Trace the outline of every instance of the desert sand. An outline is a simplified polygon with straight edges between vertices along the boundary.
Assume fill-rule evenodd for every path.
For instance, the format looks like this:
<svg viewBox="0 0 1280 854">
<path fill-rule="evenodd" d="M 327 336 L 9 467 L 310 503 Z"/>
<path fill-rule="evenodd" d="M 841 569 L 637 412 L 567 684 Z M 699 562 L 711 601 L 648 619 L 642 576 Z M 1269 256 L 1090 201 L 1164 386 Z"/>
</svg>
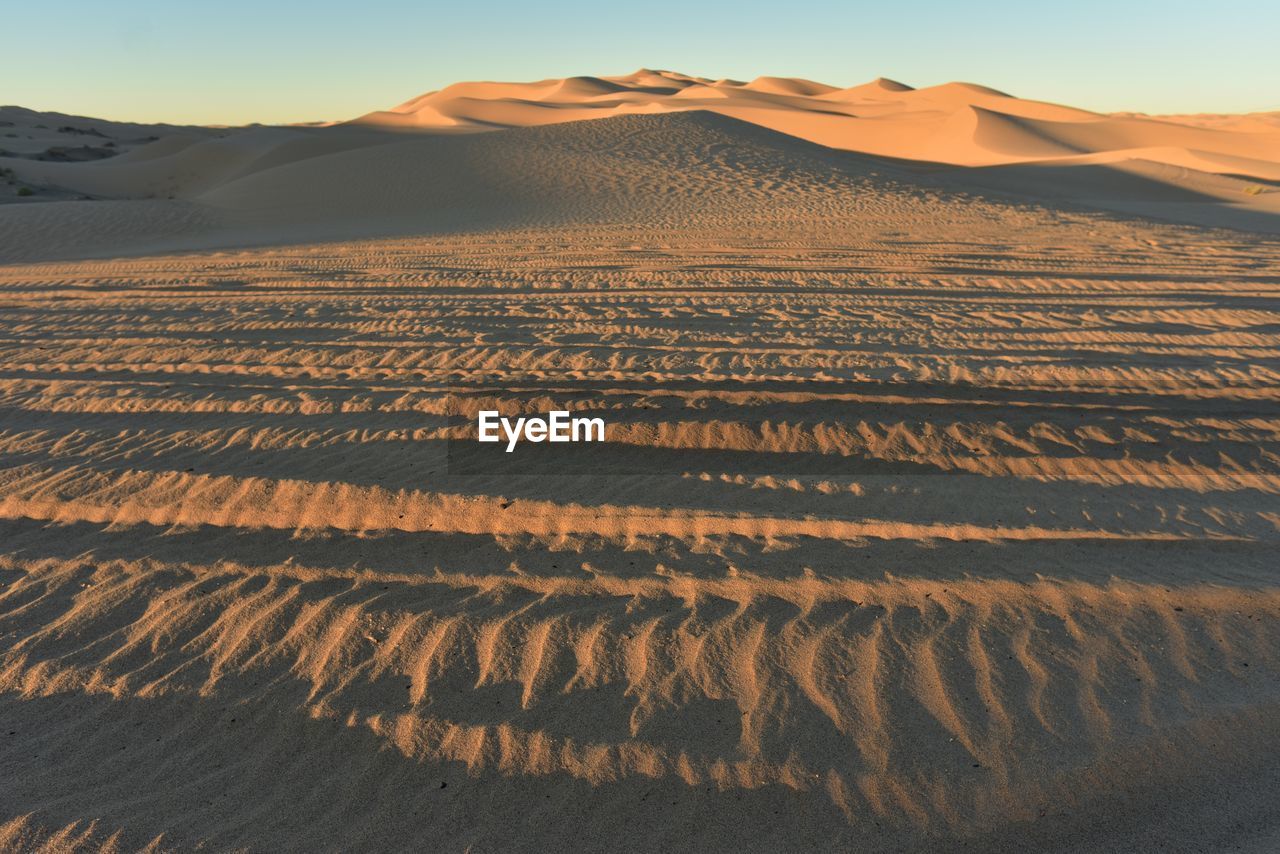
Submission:
<svg viewBox="0 0 1280 854">
<path fill-rule="evenodd" d="M 0 109 L 0 366 L 0 847 L 6 850 L 877 851 L 1274 851 L 1280 844 L 1280 204 L 1280 128 L 1271 116 L 1103 116 L 959 83 L 916 90 L 887 79 L 849 88 L 768 76 L 747 83 L 644 70 L 624 77 L 461 84 L 329 127 L 172 128 Z M 470 470 L 460 464 L 480 408 L 535 406 L 607 413 L 608 444 L 594 455 L 559 456 L 553 469 Z"/>
</svg>

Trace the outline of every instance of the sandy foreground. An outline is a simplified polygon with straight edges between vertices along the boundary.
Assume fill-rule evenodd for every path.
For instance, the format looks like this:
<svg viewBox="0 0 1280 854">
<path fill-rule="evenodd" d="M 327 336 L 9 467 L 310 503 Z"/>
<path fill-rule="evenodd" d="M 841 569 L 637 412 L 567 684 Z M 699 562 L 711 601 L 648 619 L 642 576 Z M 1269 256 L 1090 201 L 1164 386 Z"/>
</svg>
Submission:
<svg viewBox="0 0 1280 854">
<path fill-rule="evenodd" d="M 774 77 L 739 84 L 648 71 L 622 77 L 453 87 L 347 124 L 308 128 L 184 129 L 131 126 L 3 108 L 0 246 L 0 848 L 7 850 L 443 850 L 1272 851 L 1280 847 L 1280 214 L 1280 126 L 1273 117 L 1100 116 L 959 84 L 916 91 L 887 80 L 848 89 Z M 560 407 L 606 415 L 604 448 L 474 466 L 467 455 L 477 411 Z"/>
</svg>

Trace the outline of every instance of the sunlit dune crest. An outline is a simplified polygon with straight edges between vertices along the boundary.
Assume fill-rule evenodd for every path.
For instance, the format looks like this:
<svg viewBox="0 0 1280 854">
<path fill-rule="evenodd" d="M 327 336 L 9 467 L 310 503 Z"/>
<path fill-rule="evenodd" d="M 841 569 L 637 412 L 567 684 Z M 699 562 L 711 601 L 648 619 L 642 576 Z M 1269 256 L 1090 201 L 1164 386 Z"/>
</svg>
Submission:
<svg viewBox="0 0 1280 854">
<path fill-rule="evenodd" d="M 1181 117 L 1176 128 L 1168 121 L 1131 115 L 1113 116 L 1018 97 L 972 83 L 951 83 L 918 89 L 886 78 L 844 89 L 798 78 L 760 77 L 748 82 L 696 78 L 672 72 L 643 70 L 620 77 L 582 77 L 526 83 L 461 83 L 415 98 L 390 110 L 371 113 L 354 120 L 358 124 L 389 127 L 499 129 L 644 113 L 709 110 L 837 149 L 897 158 L 970 166 L 987 166 L 1021 162 L 1070 161 L 1081 156 L 1106 155 L 1110 160 L 1141 159 L 1221 173 L 1277 179 L 1280 175 L 1280 128 L 1259 118 L 1220 119 Z M 1254 167 L 1268 174 L 1209 167 L 1198 158 L 1204 155 L 1262 161 Z"/>
</svg>

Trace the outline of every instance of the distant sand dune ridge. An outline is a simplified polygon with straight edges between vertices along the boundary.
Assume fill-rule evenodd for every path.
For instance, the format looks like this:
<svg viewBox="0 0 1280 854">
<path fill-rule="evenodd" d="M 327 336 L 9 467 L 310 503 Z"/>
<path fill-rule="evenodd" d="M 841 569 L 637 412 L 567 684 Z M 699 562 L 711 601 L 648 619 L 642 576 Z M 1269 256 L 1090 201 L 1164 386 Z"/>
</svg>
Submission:
<svg viewBox="0 0 1280 854">
<path fill-rule="evenodd" d="M 459 83 L 347 122 L 322 127 L 180 128 L 132 126 L 0 107 L 0 116 L 28 133 L 24 147 L 50 142 L 47 121 L 75 121 L 125 153 L 79 162 L 27 150 L 0 151 L 0 164 L 34 195 L 0 205 L 0 260 L 14 261 L 566 225 L 611 223 L 665 227 L 756 219 L 778 223 L 822 217 L 838 222 L 898 212 L 905 223 L 921 205 L 950 216 L 959 206 L 934 204 L 942 197 L 984 206 L 991 196 L 1057 211 L 1066 206 L 1265 233 L 1280 233 L 1280 130 L 1264 116 L 1159 118 L 1102 114 L 1017 97 L 967 82 L 915 89 L 886 79 L 844 89 L 796 78 L 761 77 L 749 82 L 698 78 L 669 71 L 643 70 L 618 77 L 577 77 L 525 83 Z"/>
</svg>

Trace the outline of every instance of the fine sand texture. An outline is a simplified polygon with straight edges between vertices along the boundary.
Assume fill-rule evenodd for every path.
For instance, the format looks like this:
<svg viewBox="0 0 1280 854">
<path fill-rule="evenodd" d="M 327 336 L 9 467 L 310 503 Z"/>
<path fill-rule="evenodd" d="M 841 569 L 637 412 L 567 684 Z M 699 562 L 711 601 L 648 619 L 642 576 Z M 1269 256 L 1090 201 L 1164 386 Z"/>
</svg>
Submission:
<svg viewBox="0 0 1280 854">
<path fill-rule="evenodd" d="M 75 162 L 41 159 L 43 141 L 0 161 L 27 194 L 0 206 L 0 850 L 37 851 L 1277 851 L 1280 841 L 1280 253 L 1275 211 L 1279 131 L 1264 117 L 1104 117 L 960 84 L 916 90 L 885 80 L 846 90 L 782 77 L 741 83 L 644 72 L 527 84 L 465 84 L 335 127 L 153 130 L 73 118 L 128 150 Z M 562 409 L 605 417 L 604 446 L 473 460 L 476 412 Z M 61 121 L 8 109 L 10 129 Z"/>
</svg>

